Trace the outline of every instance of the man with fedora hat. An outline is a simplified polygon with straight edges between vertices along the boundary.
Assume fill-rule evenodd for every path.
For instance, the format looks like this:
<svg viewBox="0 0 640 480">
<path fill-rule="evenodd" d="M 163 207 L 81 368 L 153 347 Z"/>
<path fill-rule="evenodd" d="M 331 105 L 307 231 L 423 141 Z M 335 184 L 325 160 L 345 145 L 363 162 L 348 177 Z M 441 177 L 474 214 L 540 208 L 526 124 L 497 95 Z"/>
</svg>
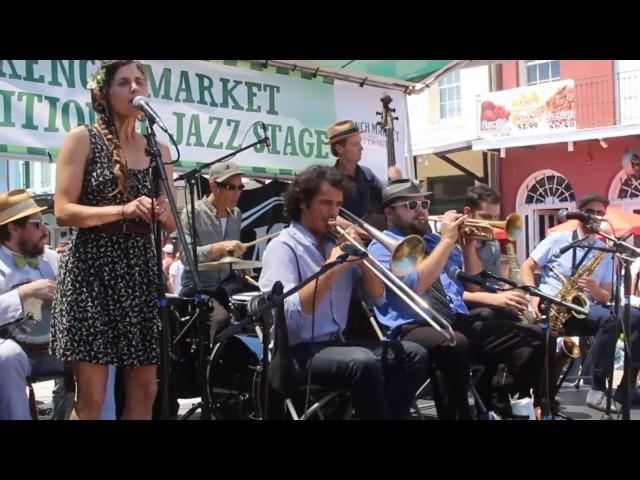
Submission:
<svg viewBox="0 0 640 480">
<path fill-rule="evenodd" d="M 387 183 L 382 191 L 382 204 L 389 228 L 383 232 L 390 239 L 399 240 L 410 234 L 418 234 L 425 239 L 426 254 L 413 272 L 400 278 L 406 285 L 429 301 L 432 308 L 451 324 L 456 338 L 456 345 L 451 348 L 443 336 L 432 327 L 418 319 L 415 311 L 392 291 L 387 292 L 385 304 L 375 307 L 375 313 L 387 337 L 392 339 L 399 338 L 417 343 L 426 348 L 433 363 L 434 393 L 439 416 L 446 419 L 470 419 L 468 397 L 470 365 L 472 361 L 480 361 L 486 365 L 488 372 L 480 382 L 480 393 L 490 406 L 504 414 L 510 414 L 509 402 L 504 391 L 499 399 L 507 405 L 490 402 L 493 374 L 501 363 L 509 366 L 518 392 L 523 393 L 534 387 L 535 400 L 540 402 L 539 385 L 534 385 L 542 370 L 543 344 L 541 331 L 489 318 L 471 317 L 463 299 L 465 287 L 456 277 L 456 271 L 464 270 L 474 273 L 481 270 L 474 240 L 466 241 L 460 250 L 456 245 L 468 216 L 451 210 L 442 215 L 440 234 L 428 233 L 428 214 L 431 192 L 421 192 L 417 182 L 405 178 Z M 390 266 L 391 252 L 375 239 L 368 247 L 369 253 L 386 267 Z"/>
<path fill-rule="evenodd" d="M 39 207 L 25 189 L 20 189 L 0 194 L 0 419 L 31 419 L 26 393 L 27 376 L 38 377 L 63 372 L 62 362 L 50 355 L 35 355 L 30 358 L 20 345 L 11 338 L 12 332 L 19 325 L 20 319 L 28 313 L 26 306 L 35 299 L 50 302 L 56 289 L 55 279 L 58 269 L 59 255 L 52 249 L 46 248 L 49 232 L 41 213 L 46 207 Z M 110 381 L 101 415 L 102 419 L 115 419 L 115 407 L 113 401 L 113 367 L 108 375 Z M 63 396 L 64 383 L 60 382 L 54 393 L 54 409 Z"/>
<path fill-rule="evenodd" d="M 0 194 L 0 326 L 5 325 L 3 338 L 0 338 L 0 419 L 29 419 L 30 415 L 26 390 L 26 377 L 42 370 L 49 370 L 56 367 L 57 362 L 54 357 L 48 355 L 34 359 L 30 359 L 20 345 L 10 338 L 13 329 L 17 326 L 16 321 L 27 313 L 24 307 L 26 301 L 33 299 L 48 301 L 52 299 L 56 287 L 55 278 L 58 267 L 58 256 L 56 252 L 45 247 L 49 232 L 41 213 L 47 207 L 39 207 L 26 190 L 21 189 Z"/>
<path fill-rule="evenodd" d="M 350 180 L 354 183 L 355 187 L 353 193 L 345 195 L 343 207 L 360 218 L 364 218 L 369 214 L 373 214 L 376 206 L 380 204 L 382 183 L 369 167 L 359 165 L 363 152 L 362 139 L 358 126 L 351 120 L 341 120 L 328 127 L 328 139 L 325 143 L 331 145 L 331 152 L 337 159 L 334 166 Z M 378 227 L 381 225 L 373 225 Z"/>
</svg>

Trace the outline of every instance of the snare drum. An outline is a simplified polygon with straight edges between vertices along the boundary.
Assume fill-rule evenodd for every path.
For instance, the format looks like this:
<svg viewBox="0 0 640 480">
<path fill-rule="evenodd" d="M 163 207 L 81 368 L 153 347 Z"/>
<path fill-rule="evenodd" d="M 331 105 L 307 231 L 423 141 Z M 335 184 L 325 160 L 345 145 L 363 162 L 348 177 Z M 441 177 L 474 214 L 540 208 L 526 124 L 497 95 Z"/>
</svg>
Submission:
<svg viewBox="0 0 640 480">
<path fill-rule="evenodd" d="M 16 321 L 9 331 L 11 336 L 25 351 L 30 356 L 48 355 L 50 341 L 51 319 L 51 309 L 52 301 L 31 298 L 23 302 L 23 308 L 25 315 Z"/>
<path fill-rule="evenodd" d="M 251 299 L 262 294 L 262 292 L 258 291 L 251 291 L 247 292 L 244 292 L 233 295 L 230 299 L 231 314 L 232 320 L 237 322 L 246 317 L 248 310 L 248 305 Z"/>
</svg>

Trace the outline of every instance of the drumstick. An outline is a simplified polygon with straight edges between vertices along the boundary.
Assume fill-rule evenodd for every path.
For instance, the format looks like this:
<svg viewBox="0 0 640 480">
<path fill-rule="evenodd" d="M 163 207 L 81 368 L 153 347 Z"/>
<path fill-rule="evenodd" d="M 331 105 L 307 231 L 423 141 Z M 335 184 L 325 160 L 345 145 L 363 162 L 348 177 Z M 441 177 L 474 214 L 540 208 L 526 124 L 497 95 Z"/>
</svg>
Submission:
<svg viewBox="0 0 640 480">
<path fill-rule="evenodd" d="M 246 274 L 243 274 L 242 277 L 248 282 L 259 288 L 260 288 L 259 283 L 254 280 L 253 278 Z"/>
<path fill-rule="evenodd" d="M 244 248 L 248 248 L 261 242 L 269 240 L 279 235 L 281 231 L 279 231 L 263 237 L 257 239 L 253 241 L 247 243 L 243 243 Z"/>
</svg>

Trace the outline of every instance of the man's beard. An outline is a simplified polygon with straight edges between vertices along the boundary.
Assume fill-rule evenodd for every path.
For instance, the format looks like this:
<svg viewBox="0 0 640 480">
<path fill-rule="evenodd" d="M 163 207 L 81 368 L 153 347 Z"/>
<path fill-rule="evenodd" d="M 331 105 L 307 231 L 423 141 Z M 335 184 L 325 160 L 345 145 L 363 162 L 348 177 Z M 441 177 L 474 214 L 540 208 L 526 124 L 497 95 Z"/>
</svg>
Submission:
<svg viewBox="0 0 640 480">
<path fill-rule="evenodd" d="M 394 225 L 401 230 L 407 235 L 415 234 L 420 236 L 424 236 L 428 231 L 428 223 L 424 221 L 424 226 L 417 225 L 413 222 L 407 222 L 399 218 L 393 220 Z"/>
<path fill-rule="evenodd" d="M 29 243 L 22 238 L 18 239 L 18 247 L 21 253 L 26 256 L 31 257 L 36 257 L 41 255 L 44 253 L 45 245 L 40 246 L 41 241 L 47 237 L 43 234 L 37 242 L 33 243 Z"/>
</svg>

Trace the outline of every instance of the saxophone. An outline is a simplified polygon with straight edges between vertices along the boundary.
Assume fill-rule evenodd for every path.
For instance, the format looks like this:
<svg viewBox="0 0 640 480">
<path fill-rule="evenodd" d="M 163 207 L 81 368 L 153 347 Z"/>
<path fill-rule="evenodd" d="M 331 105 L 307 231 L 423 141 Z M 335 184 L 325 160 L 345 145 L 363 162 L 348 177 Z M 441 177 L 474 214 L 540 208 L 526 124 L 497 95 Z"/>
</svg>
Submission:
<svg viewBox="0 0 640 480">
<path fill-rule="evenodd" d="M 582 278 L 590 277 L 602 261 L 607 252 L 598 251 L 591 259 L 580 267 L 573 276 L 567 279 L 556 267 L 550 264 L 548 268 L 559 278 L 563 285 L 555 296 L 564 302 L 573 304 L 586 310 L 590 309 L 590 301 L 586 295 L 578 291 L 578 281 Z M 584 318 L 584 315 L 577 314 L 559 304 L 554 304 L 550 306 L 548 316 L 549 325 L 552 332 L 560 336 L 564 335 L 564 322 L 572 316 L 578 318 Z"/>
<path fill-rule="evenodd" d="M 604 258 L 605 252 L 599 251 L 590 260 L 580 267 L 573 276 L 568 279 L 552 265 L 547 266 L 561 281 L 563 285 L 556 295 L 561 300 L 589 310 L 590 306 L 590 301 L 586 295 L 578 291 L 578 279 L 591 276 L 595 270 Z M 556 355 L 556 366 L 557 378 L 556 384 L 562 378 L 565 367 L 570 358 L 575 359 L 581 356 L 581 350 L 579 344 L 571 337 L 564 337 L 562 340 L 562 347 Z M 584 315 L 577 314 L 562 306 L 557 304 L 553 304 L 549 308 L 548 318 L 549 326 L 552 332 L 560 336 L 564 335 L 564 322 L 572 316 L 579 318 L 584 318 Z"/>
</svg>

